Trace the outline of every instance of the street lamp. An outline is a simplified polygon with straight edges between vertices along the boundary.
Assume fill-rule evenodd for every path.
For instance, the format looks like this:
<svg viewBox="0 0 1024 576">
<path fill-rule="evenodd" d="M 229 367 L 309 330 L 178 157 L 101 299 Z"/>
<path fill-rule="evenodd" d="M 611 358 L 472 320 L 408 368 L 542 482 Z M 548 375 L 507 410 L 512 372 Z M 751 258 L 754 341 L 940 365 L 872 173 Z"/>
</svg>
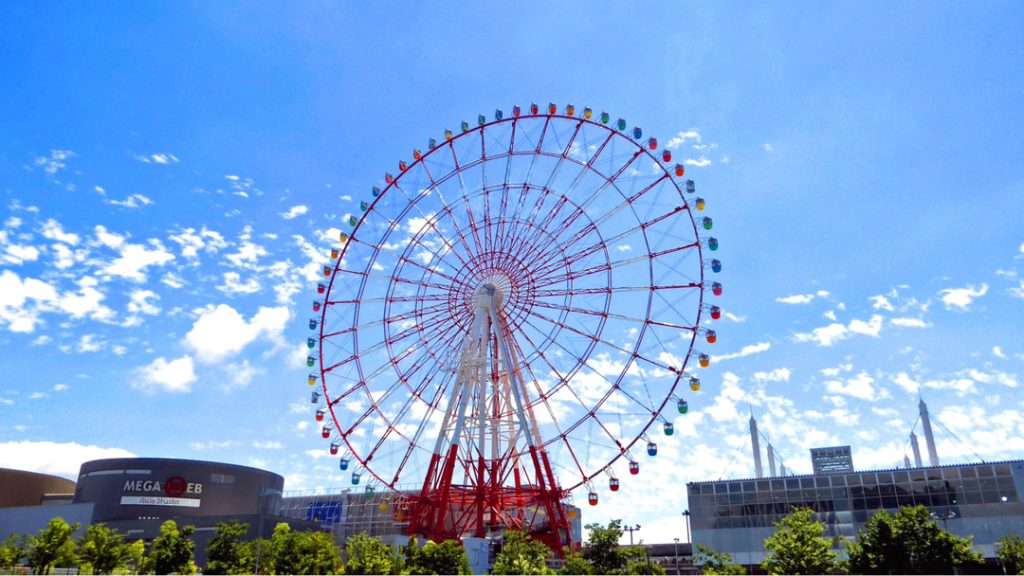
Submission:
<svg viewBox="0 0 1024 576">
<path fill-rule="evenodd" d="M 642 528 L 638 523 L 633 526 L 624 526 L 622 530 L 627 531 L 630 533 L 630 546 L 634 545 L 633 533 L 640 530 Z"/>
<path fill-rule="evenodd" d="M 679 537 L 673 538 L 674 542 L 674 562 L 675 572 L 677 575 L 680 573 L 679 568 L 678 547 L 679 541 Z"/>
<path fill-rule="evenodd" d="M 688 509 L 683 511 L 682 515 L 684 518 L 684 526 L 686 530 L 686 541 L 693 543 L 690 536 L 690 518 L 691 514 Z"/>
</svg>

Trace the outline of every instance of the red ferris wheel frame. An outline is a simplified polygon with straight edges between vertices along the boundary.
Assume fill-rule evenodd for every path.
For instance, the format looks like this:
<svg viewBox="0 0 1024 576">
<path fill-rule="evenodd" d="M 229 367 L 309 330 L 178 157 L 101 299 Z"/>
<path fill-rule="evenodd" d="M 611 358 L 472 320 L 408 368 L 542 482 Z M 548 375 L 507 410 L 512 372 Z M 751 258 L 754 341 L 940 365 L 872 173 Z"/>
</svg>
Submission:
<svg viewBox="0 0 1024 576">
<path fill-rule="evenodd" d="M 552 152 L 542 150 L 543 138 L 552 122 L 575 122 L 575 130 L 566 147 L 557 157 L 557 162 L 567 161 L 581 166 L 581 175 L 590 170 L 604 179 L 603 187 L 615 188 L 617 179 L 640 158 L 651 160 L 661 171 L 661 175 L 650 184 L 625 199 L 632 211 L 635 202 L 656 186 L 667 183 L 674 188 L 681 202 L 674 210 L 649 220 L 638 221 L 646 242 L 648 228 L 656 226 L 664 219 L 684 214 L 688 217 L 694 241 L 689 243 L 659 250 L 648 250 L 644 256 L 651 260 L 684 251 L 695 251 L 700 277 L 686 284 L 667 286 L 649 286 L 652 296 L 657 290 L 685 289 L 697 291 L 697 313 L 691 325 L 683 325 L 651 318 L 652 297 L 648 301 L 643 320 L 611 310 L 611 294 L 619 288 L 610 285 L 610 277 L 614 262 L 609 254 L 609 244 L 614 240 L 601 237 L 599 227 L 592 221 L 575 233 L 573 238 L 596 233 L 599 240 L 586 250 L 567 255 L 564 247 L 574 245 L 575 239 L 561 245 L 553 241 L 546 245 L 516 240 L 522 236 L 510 235 L 512 241 L 506 245 L 489 247 L 481 241 L 476 219 L 470 213 L 468 230 L 459 230 L 449 204 L 442 210 L 439 219 L 449 218 L 456 231 L 454 240 L 467 246 L 494 248 L 477 253 L 467 249 L 466 254 L 474 257 L 463 263 L 471 277 L 465 280 L 457 273 L 446 275 L 416 261 L 410 255 L 414 246 L 427 247 L 427 241 L 410 238 L 398 263 L 390 276 L 385 304 L 385 331 L 398 321 L 413 323 L 412 327 L 404 328 L 397 334 L 388 333 L 383 343 L 398 377 L 394 387 L 432 362 L 432 379 L 440 368 L 443 359 L 436 357 L 428 347 L 403 374 L 394 344 L 415 331 L 426 341 L 423 327 L 432 328 L 448 319 L 451 323 L 441 344 L 457 347 L 459 338 L 464 335 L 473 319 L 473 308 L 470 303 L 476 296 L 476 290 L 484 279 L 498 277 L 507 279 L 509 313 L 499 313 L 506 332 L 533 318 L 540 318 L 554 326 L 556 335 L 564 330 L 568 336 L 590 338 L 589 347 L 576 357 L 578 361 L 572 371 L 548 390 L 539 390 L 536 399 L 527 398 L 525 403 L 536 428 L 533 409 L 544 404 L 550 412 L 548 401 L 583 365 L 598 343 L 616 348 L 631 356 L 633 361 L 642 360 L 653 366 L 660 367 L 675 376 L 664 397 L 649 406 L 637 400 L 638 405 L 650 410 L 650 417 L 637 434 L 623 443 L 613 437 L 596 413 L 615 391 L 623 392 L 622 382 L 626 374 L 625 369 L 593 407 L 590 413 L 556 435 L 542 440 L 539 446 L 532 446 L 528 455 L 533 464 L 531 484 L 518 482 L 519 464 L 513 465 L 517 480 L 514 489 L 494 482 L 483 488 L 483 461 L 474 463 L 472 458 L 446 455 L 443 468 L 436 450 L 419 496 L 408 500 L 413 530 L 438 537 L 461 533 L 482 534 L 487 526 L 495 524 L 494 513 L 488 523 L 483 520 L 484 502 L 493 513 L 495 506 L 518 510 L 531 507 L 535 514 L 542 509 L 547 522 L 556 529 L 547 532 L 546 540 L 554 549 L 565 542 L 565 538 L 557 533 L 568 527 L 560 501 L 569 492 L 579 486 L 590 483 L 623 456 L 630 457 L 630 472 L 635 473 L 639 466 L 630 455 L 630 449 L 643 438 L 675 393 L 680 379 L 684 374 L 696 341 L 704 308 L 705 264 L 700 236 L 690 203 L 686 201 L 684 191 L 661 162 L 670 162 L 670 151 L 664 150 L 660 161 L 651 151 L 657 149 L 656 140 L 650 138 L 645 145 L 639 142 L 641 132 L 635 128 L 633 139 L 626 135 L 624 121 L 618 120 L 619 131 L 607 126 L 608 116 L 603 114 L 601 123 L 591 119 L 589 108 L 578 117 L 570 105 L 564 113 L 558 113 L 551 104 L 545 115 L 534 106 L 528 114 L 521 114 L 517 106 L 512 116 L 503 119 L 499 112 L 494 120 L 487 121 L 481 116 L 478 126 L 470 127 L 463 122 L 463 131 L 457 135 L 447 131 L 444 142 L 435 143 L 424 153 L 414 152 L 412 163 L 400 162 L 398 176 L 386 175 L 383 189 L 375 191 L 373 200 L 363 205 L 363 214 L 351 220 L 352 236 L 342 235 L 343 243 L 340 252 L 331 255 L 337 259 L 333 267 L 324 267 L 324 273 L 331 278 L 326 287 L 321 286 L 320 292 L 325 294 L 323 305 L 315 304 L 314 309 L 320 312 L 318 341 L 321 348 L 328 339 L 343 336 L 358 340 L 358 326 L 354 320 L 351 330 L 329 331 L 327 313 L 330 306 L 352 306 L 354 319 L 359 317 L 359 309 L 364 300 L 370 266 L 377 254 L 370 259 L 355 298 L 330 300 L 339 273 L 359 273 L 342 268 L 342 263 L 351 243 L 379 202 L 401 187 L 400 183 L 404 175 L 420 166 L 428 175 L 431 189 L 438 189 L 446 180 L 461 176 L 473 163 L 460 164 L 455 147 L 461 140 L 479 135 L 481 146 L 479 163 L 495 160 L 516 155 L 555 156 Z M 362 417 L 346 430 L 342 428 L 341 420 L 335 410 L 337 404 L 359 389 L 359 385 L 352 386 L 344 393 L 332 397 L 327 381 L 328 374 L 340 365 L 351 362 L 359 363 L 359 355 L 355 351 L 352 356 L 335 363 L 325 364 L 325 353 L 319 355 L 321 389 L 337 430 L 352 457 L 379 481 L 392 490 L 396 490 L 403 463 L 392 477 L 382 476 L 370 463 L 374 455 L 392 433 L 409 442 L 408 456 L 417 446 L 417 441 L 396 428 L 397 422 L 386 421 L 387 429 L 373 449 L 365 456 L 349 439 L 354 430 L 376 411 L 387 421 L 385 414 L 373 401 Z M 573 291 L 571 273 L 553 277 L 545 276 L 562 269 L 571 270 L 570 256 L 580 261 L 602 251 L 606 262 L 595 266 L 608 268 L 609 287 L 584 288 L 587 295 L 604 294 L 603 308 L 594 309 L 569 306 L 574 297 L 584 293 Z M 589 473 L 585 471 L 568 437 L 588 418 L 593 418 L 615 442 L 618 452 L 603 465 Z M 645 357 L 639 350 L 643 340 L 643 333 L 651 325 L 669 329 L 691 331 L 689 346 L 679 365 L 674 366 L 655 358 Z M 561 232 L 552 233 L 548 228 L 559 223 L 556 216 L 565 205 L 570 209 L 569 216 L 561 222 L 565 228 L 579 218 L 589 218 L 582 205 L 570 206 L 572 202 L 563 195 L 563 202 L 538 223 L 510 219 L 493 221 L 489 210 L 484 211 L 481 228 L 488 230 L 492 227 L 525 227 L 534 233 L 532 237 L 548 235 L 556 238 Z M 556 312 L 557 307 L 539 298 L 563 296 L 573 313 L 597 317 L 596 336 L 559 319 L 550 318 L 540 313 L 523 313 L 525 309 L 546 308 Z M 436 303 L 394 316 L 388 316 L 392 303 L 401 301 L 395 295 L 396 284 L 408 280 L 400 272 L 407 266 L 420 272 L 417 307 L 429 301 Z M 581 476 L 580 481 L 566 489 L 560 487 L 548 459 L 547 446 L 563 442 Z M 635 148 L 628 160 L 612 175 L 600 174 L 591 166 L 616 135 L 633 144 Z M 641 334 L 632 350 L 622 348 L 601 336 L 608 318 L 642 323 Z M 584 126 L 594 127 L 607 131 L 607 137 L 586 163 L 571 157 L 569 147 Z M 531 151 L 516 151 L 514 147 L 517 122 L 544 121 L 538 145 Z M 508 149 L 488 155 L 484 133 L 487 129 L 510 123 L 512 135 Z M 435 154 L 444 154 L 447 149 L 454 161 L 454 170 L 435 180 L 426 162 Z M 436 287 L 427 278 L 435 275 L 443 276 L 451 288 L 446 301 L 441 301 L 440 295 L 423 296 L 423 290 Z M 469 478 L 475 472 L 481 475 L 477 487 L 452 485 L 452 470 L 458 463 Z M 535 342 L 529 341 L 535 362 L 544 363 L 554 371 L 554 366 Z M 507 175 L 500 194 L 501 208 L 498 214 L 503 214 L 511 196 Z M 510 336 L 510 351 L 526 361 L 527 352 Z M 531 184 L 524 182 L 519 199 L 520 203 L 529 192 L 543 199 L 548 192 L 528 190 Z M 432 412 L 442 398 L 443 389 L 438 391 L 429 405 Z M 574 273 L 581 275 L 596 274 L 605 271 L 591 267 Z M 422 401 L 422 388 L 410 389 L 412 396 Z M 540 263 L 536 269 L 522 264 L 520 258 Z M 502 517 L 503 522 L 515 524 L 517 515 Z M 714 331 L 704 331 L 710 344 L 715 341 Z M 452 512 L 447 519 L 440 519 L 437 510 Z M 680 163 L 674 169 L 677 176 L 682 176 L 684 169 Z M 486 203 L 491 192 L 478 189 Z M 556 285 L 569 281 L 569 288 L 559 290 Z M 519 512 L 519 522 L 529 528 L 531 521 L 522 519 Z M 618 480 L 612 477 L 612 490 L 617 490 Z M 721 267 L 715 259 L 712 265 L 716 273 Z M 552 336 L 547 347 L 559 345 Z M 701 354 L 701 365 L 706 365 L 708 356 Z M 596 503 L 596 496 L 592 488 L 589 500 Z M 715 283 L 715 294 L 721 294 L 720 284 Z M 515 290 L 521 285 L 529 285 L 530 290 Z M 696 206 L 703 210 L 703 200 L 698 198 Z M 693 191 L 692 181 L 687 181 L 688 193 Z M 359 365 L 360 383 L 364 386 L 362 369 Z M 325 426 L 324 437 L 334 436 Z M 705 228 L 710 229 L 710 219 L 705 218 Z M 407 215 L 412 206 L 411 202 L 402 214 Z M 527 456 L 526 452 L 517 452 L 514 457 Z M 680 399 L 680 412 L 686 402 Z M 717 240 L 713 239 L 713 249 L 717 249 Z M 338 449 L 332 442 L 332 454 Z M 434 230 L 439 231 L 437 224 L 431 224 Z M 314 383 L 315 377 L 310 375 L 310 384 Z M 417 235 L 422 234 L 426 227 L 422 227 Z M 691 387 L 700 386 L 691 382 Z"/>
</svg>

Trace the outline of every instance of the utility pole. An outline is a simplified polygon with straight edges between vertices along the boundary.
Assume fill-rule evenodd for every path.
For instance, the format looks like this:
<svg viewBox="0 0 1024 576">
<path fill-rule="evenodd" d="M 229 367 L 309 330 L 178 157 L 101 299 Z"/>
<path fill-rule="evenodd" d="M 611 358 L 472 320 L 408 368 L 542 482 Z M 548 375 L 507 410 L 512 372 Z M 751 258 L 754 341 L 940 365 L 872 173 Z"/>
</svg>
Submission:
<svg viewBox="0 0 1024 576">
<path fill-rule="evenodd" d="M 630 546 L 634 546 L 633 534 L 635 531 L 639 531 L 641 527 L 638 523 L 634 526 L 627 526 L 623 527 L 623 531 L 628 531 L 630 534 Z"/>
</svg>

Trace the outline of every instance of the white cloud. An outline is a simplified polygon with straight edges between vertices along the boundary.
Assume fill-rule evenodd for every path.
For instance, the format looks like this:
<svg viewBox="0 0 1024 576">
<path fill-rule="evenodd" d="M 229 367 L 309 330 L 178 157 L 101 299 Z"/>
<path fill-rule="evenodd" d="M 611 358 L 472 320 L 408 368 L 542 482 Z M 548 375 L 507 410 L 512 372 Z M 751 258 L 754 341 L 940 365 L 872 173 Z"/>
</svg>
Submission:
<svg viewBox="0 0 1024 576">
<path fill-rule="evenodd" d="M 130 299 L 127 308 L 130 313 L 134 314 L 157 315 L 161 310 L 157 305 L 149 300 L 159 300 L 159 295 L 150 290 L 142 289 L 134 289 L 130 294 Z"/>
<path fill-rule="evenodd" d="M 224 283 L 217 287 L 218 290 L 227 294 L 252 294 L 260 291 L 261 286 L 258 280 L 254 277 L 242 282 L 239 272 L 228 271 L 223 274 Z"/>
<path fill-rule="evenodd" d="M 35 165 L 43 168 L 45 172 L 51 175 L 55 175 L 65 169 L 67 161 L 76 155 L 72 150 L 51 149 L 49 156 L 40 156 L 35 159 Z"/>
<path fill-rule="evenodd" d="M 119 256 L 103 269 L 105 275 L 121 277 L 136 282 L 146 282 L 146 269 L 151 266 L 163 266 L 175 259 L 174 255 L 166 250 L 160 240 L 154 239 L 149 240 L 150 249 L 141 244 L 125 243 L 122 236 L 119 240 L 112 240 L 117 246 L 110 246 L 118 250 Z"/>
<path fill-rule="evenodd" d="M 139 194 L 132 194 L 122 200 L 107 199 L 103 201 L 107 204 L 132 209 L 153 204 L 153 200 L 143 194 Z"/>
<path fill-rule="evenodd" d="M 60 223 L 51 218 L 42 223 L 42 234 L 45 238 L 71 245 L 76 245 L 80 240 L 79 235 L 72 233 L 65 232 Z"/>
<path fill-rule="evenodd" d="M 38 321 L 40 310 L 45 309 L 46 304 L 51 303 L 57 300 L 57 292 L 50 284 L 34 278 L 28 278 L 22 279 L 16 272 L 5 270 L 0 273 L 0 325 L 6 324 L 10 332 L 27 333 L 33 332 Z"/>
<path fill-rule="evenodd" d="M 879 315 L 874 315 L 867 321 L 855 319 L 849 323 L 848 328 L 851 333 L 859 334 L 874 337 L 878 337 L 883 325 L 883 318 Z"/>
<path fill-rule="evenodd" d="M 2 259 L 9 264 L 20 265 L 26 262 L 32 262 L 38 260 L 40 252 L 35 246 L 18 244 L 11 244 L 5 245 L 5 253 Z"/>
<path fill-rule="evenodd" d="M 793 340 L 797 342 L 813 342 L 822 347 L 828 347 L 839 341 L 845 340 L 855 334 L 878 337 L 883 326 L 883 318 L 879 315 L 874 315 L 867 321 L 854 319 L 847 325 L 838 322 L 817 328 L 808 333 L 798 333 L 793 336 Z"/>
<path fill-rule="evenodd" d="M 133 382 L 132 387 L 148 392 L 152 392 L 160 390 L 173 393 L 187 393 L 191 391 L 191 386 L 197 379 L 192 358 L 186 355 L 168 362 L 164 357 L 158 357 L 148 365 L 137 368 L 138 378 Z"/>
<path fill-rule="evenodd" d="M 920 318 L 901 317 L 891 318 L 890 322 L 893 326 L 916 328 L 926 328 L 932 326 Z"/>
<path fill-rule="evenodd" d="M 766 372 L 764 371 L 755 372 L 753 375 L 753 379 L 758 382 L 785 382 L 789 381 L 791 374 L 790 369 L 784 367 L 778 368 Z"/>
<path fill-rule="evenodd" d="M 725 318 L 735 323 L 744 323 L 748 319 L 744 316 L 739 316 L 730 312 L 724 312 L 723 315 Z"/>
<path fill-rule="evenodd" d="M 967 311 L 974 300 L 987 294 L 989 287 L 985 282 L 979 286 L 971 285 L 961 288 L 950 288 L 944 289 L 939 292 L 940 297 L 947 309 L 958 309 L 962 311 Z"/>
<path fill-rule="evenodd" d="M 693 166 L 699 168 L 707 167 L 712 164 L 712 161 L 705 156 L 702 155 L 697 158 L 688 158 L 684 160 L 684 164 L 689 166 Z"/>
<path fill-rule="evenodd" d="M 776 150 L 775 149 L 774 146 L 770 143 L 764 143 L 763 145 L 762 143 L 762 148 L 765 152 L 772 153 Z"/>
<path fill-rule="evenodd" d="M 237 354 L 257 338 L 262 337 L 280 345 L 282 332 L 291 315 L 287 307 L 260 307 L 256 314 L 248 321 L 231 306 L 224 304 L 214 306 L 209 306 L 199 311 L 199 316 L 185 337 L 185 345 L 195 352 L 199 360 L 208 363 L 217 362 Z"/>
<path fill-rule="evenodd" d="M 998 358 L 1006 360 L 1007 356 L 1004 352 L 1000 346 L 994 346 L 992 349 L 992 354 Z"/>
<path fill-rule="evenodd" d="M 712 361 L 717 363 L 721 361 L 750 356 L 756 354 L 764 352 L 771 348 L 771 342 L 761 342 L 755 344 L 743 346 L 739 352 L 731 353 L 712 357 Z"/>
<path fill-rule="evenodd" d="M 208 253 L 215 253 L 229 245 L 220 233 L 209 229 L 204 226 L 201 230 L 197 231 L 193 228 L 187 228 L 176 234 L 169 235 L 169 239 L 181 246 L 181 256 L 191 261 L 197 259 L 200 251 Z"/>
<path fill-rule="evenodd" d="M 677 149 L 688 141 L 693 141 L 697 143 L 701 143 L 702 137 L 699 131 L 695 129 L 689 129 L 691 130 L 681 131 L 667 141 L 664 147 L 671 150 Z"/>
<path fill-rule="evenodd" d="M 826 298 L 831 294 L 825 290 L 818 290 L 816 293 L 797 294 L 781 297 L 777 297 L 775 301 L 779 303 L 796 305 L 803 304 L 807 304 L 811 302 L 816 298 Z"/>
<path fill-rule="evenodd" d="M 894 311 L 894 307 L 885 295 L 876 295 L 869 298 L 872 303 L 872 308 L 889 311 Z"/>
<path fill-rule="evenodd" d="M 149 164 L 155 164 L 166 165 L 178 163 L 179 159 L 174 154 L 166 153 L 156 153 L 148 155 L 140 155 L 136 156 L 136 159 L 141 162 Z"/>
<path fill-rule="evenodd" d="M 62 384 L 57 384 L 53 386 L 52 391 L 55 392 L 62 392 L 66 391 L 70 389 L 70 386 L 60 383 Z"/>
<path fill-rule="evenodd" d="M 87 353 L 98 352 L 102 350 L 106 347 L 106 342 L 102 340 L 95 334 L 85 334 L 80 337 L 76 347 L 78 352 L 83 353 Z"/>
<path fill-rule="evenodd" d="M 234 440 L 210 440 L 208 441 L 194 441 L 189 443 L 189 447 L 194 451 L 223 450 L 238 447 L 240 443 Z"/>
<path fill-rule="evenodd" d="M 296 218 L 301 215 L 308 213 L 308 206 L 304 205 L 294 205 L 287 211 L 280 214 L 281 217 L 286 220 L 292 220 Z"/>
<path fill-rule="evenodd" d="M 42 473 L 59 475 L 68 478 L 76 479 L 82 463 L 93 460 L 108 458 L 133 458 L 135 454 L 124 449 L 85 445 L 73 442 L 31 441 L 11 441 L 0 443 L 0 467 L 5 467 Z"/>
<path fill-rule="evenodd" d="M 284 448 L 283 444 L 278 441 L 254 441 L 250 444 L 253 448 L 265 450 L 279 450 Z"/>
<path fill-rule="evenodd" d="M 231 384 L 225 387 L 226 390 L 243 389 L 249 386 L 253 379 L 257 376 L 263 374 L 263 370 L 254 366 L 246 359 L 239 363 L 234 363 L 230 364 L 226 367 Z"/>
<path fill-rule="evenodd" d="M 1010 287 L 1007 292 L 1012 296 L 1016 298 L 1024 300 L 1024 279 L 1019 281 L 1019 285 L 1015 287 Z"/>
<path fill-rule="evenodd" d="M 845 380 L 845 382 L 838 380 L 831 380 L 826 383 L 826 388 L 828 392 L 857 398 L 859 399 L 873 402 L 881 397 L 887 397 L 883 389 L 876 389 L 872 384 L 876 381 L 870 375 L 862 371 L 853 377 Z"/>
<path fill-rule="evenodd" d="M 171 272 L 166 272 L 161 279 L 161 283 L 171 288 L 177 289 L 182 287 L 186 284 L 183 278 Z"/>
</svg>

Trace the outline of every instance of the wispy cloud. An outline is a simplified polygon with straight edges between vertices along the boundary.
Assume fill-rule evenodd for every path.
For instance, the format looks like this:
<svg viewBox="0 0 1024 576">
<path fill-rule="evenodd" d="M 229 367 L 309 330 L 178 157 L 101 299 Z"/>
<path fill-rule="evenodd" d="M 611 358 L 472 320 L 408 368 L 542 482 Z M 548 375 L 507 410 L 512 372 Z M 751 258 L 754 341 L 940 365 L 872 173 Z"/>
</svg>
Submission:
<svg viewBox="0 0 1024 576">
<path fill-rule="evenodd" d="M 940 290 L 939 295 L 942 301 L 947 309 L 957 309 L 961 311 L 968 310 L 973 301 L 987 294 L 989 289 L 987 283 L 981 283 L 979 286 L 971 285 L 961 288 L 949 288 Z"/>
<path fill-rule="evenodd" d="M 767 351 L 771 348 L 771 342 L 762 342 L 744 346 L 737 352 L 712 357 L 712 362 L 719 362 L 749 356 Z"/>
<path fill-rule="evenodd" d="M 136 159 L 141 162 L 149 164 L 167 165 L 179 163 L 179 158 L 173 154 L 167 153 L 155 153 L 147 155 L 137 155 Z"/>
</svg>

